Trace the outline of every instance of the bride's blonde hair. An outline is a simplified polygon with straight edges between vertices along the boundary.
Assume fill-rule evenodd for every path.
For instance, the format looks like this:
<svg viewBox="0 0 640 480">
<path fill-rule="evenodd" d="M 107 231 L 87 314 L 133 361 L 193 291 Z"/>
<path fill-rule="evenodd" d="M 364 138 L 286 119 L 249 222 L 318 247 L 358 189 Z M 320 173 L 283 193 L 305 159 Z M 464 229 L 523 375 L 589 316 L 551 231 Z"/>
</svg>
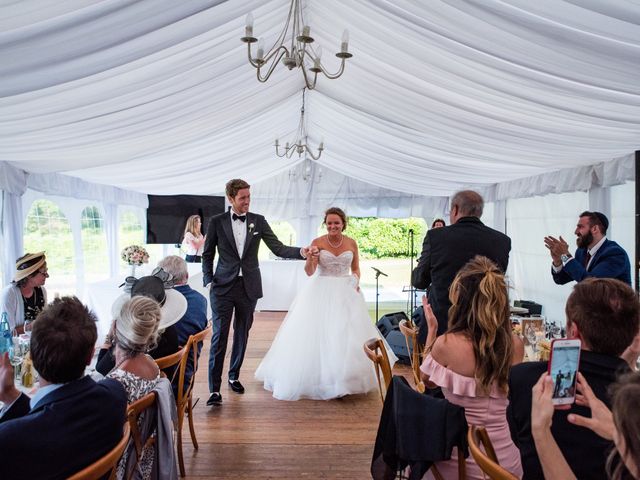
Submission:
<svg viewBox="0 0 640 480">
<path fill-rule="evenodd" d="M 448 333 L 462 333 L 472 342 L 475 359 L 475 378 L 482 390 L 486 393 L 490 392 L 492 384 L 495 382 L 500 390 L 506 392 L 508 388 L 508 373 L 512 362 L 513 346 L 507 285 L 504 275 L 494 262 L 484 256 L 476 256 L 465 265 L 457 274 L 450 288 L 449 298 L 452 304 L 449 310 Z"/>
</svg>

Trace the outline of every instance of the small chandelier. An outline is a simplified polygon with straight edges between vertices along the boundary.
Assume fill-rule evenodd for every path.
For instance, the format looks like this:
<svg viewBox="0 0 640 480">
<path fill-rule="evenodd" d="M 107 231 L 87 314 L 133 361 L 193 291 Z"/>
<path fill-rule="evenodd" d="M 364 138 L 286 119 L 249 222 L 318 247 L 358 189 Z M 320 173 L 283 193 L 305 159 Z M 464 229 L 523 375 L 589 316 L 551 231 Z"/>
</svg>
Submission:
<svg viewBox="0 0 640 480">
<path fill-rule="evenodd" d="M 300 118 L 294 141 L 292 143 L 286 142 L 286 144 L 283 151 L 280 150 L 280 144 L 278 139 L 276 139 L 274 144 L 277 156 L 290 158 L 296 152 L 300 158 L 304 152 L 304 154 L 308 154 L 313 160 L 318 160 L 320 157 L 324 149 L 324 145 L 323 141 L 320 142 L 317 149 L 317 154 L 314 154 L 308 144 L 308 139 L 306 130 L 305 113 L 305 94 L 306 88 L 303 89 L 302 105 Z"/>
<path fill-rule="evenodd" d="M 301 0 L 291 0 L 291 5 L 284 28 L 274 44 L 266 54 L 264 50 L 264 40 L 253 37 L 253 16 L 250 12 L 246 18 L 245 36 L 240 39 L 248 45 L 248 59 L 250 64 L 257 69 L 257 77 L 260 82 L 266 82 L 269 78 L 280 60 L 290 71 L 296 67 L 302 70 L 306 86 L 310 90 L 315 88 L 317 77 L 319 73 L 330 79 L 335 79 L 343 75 L 346 59 L 353 56 L 348 51 L 348 43 L 349 37 L 348 30 L 344 30 L 342 37 L 340 52 L 334 54 L 342 61 L 336 74 L 328 73 L 321 62 L 322 49 L 319 45 L 316 49 L 310 45 L 314 42 L 314 38 L 310 36 L 310 27 L 304 22 L 301 5 Z M 257 42 L 257 55 L 253 57 L 251 51 L 251 44 Z M 266 74 L 261 75 L 261 68 L 268 65 Z M 290 39 L 287 35 L 291 27 Z M 306 63 L 309 58 L 310 66 Z"/>
<path fill-rule="evenodd" d="M 289 170 L 289 179 L 294 181 L 301 178 L 304 182 L 320 183 L 324 172 L 321 167 L 314 167 L 312 164 L 312 160 L 308 158 L 305 158 L 304 163 L 297 166 L 296 168 Z"/>
</svg>

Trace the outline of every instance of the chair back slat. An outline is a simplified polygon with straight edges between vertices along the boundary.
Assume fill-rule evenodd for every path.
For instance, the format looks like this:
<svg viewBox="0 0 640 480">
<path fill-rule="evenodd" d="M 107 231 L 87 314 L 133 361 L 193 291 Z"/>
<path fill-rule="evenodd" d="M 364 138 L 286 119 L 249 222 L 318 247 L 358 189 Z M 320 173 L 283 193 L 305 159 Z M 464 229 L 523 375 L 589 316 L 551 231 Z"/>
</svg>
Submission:
<svg viewBox="0 0 640 480">
<path fill-rule="evenodd" d="M 98 480 L 109 474 L 109 480 L 115 479 L 116 467 L 129 441 L 131 432 L 129 424 L 125 423 L 123 430 L 123 434 L 122 438 L 112 450 L 95 462 L 75 474 L 70 476 L 68 480 Z"/>
<path fill-rule="evenodd" d="M 387 352 L 383 342 L 380 338 L 373 338 L 367 341 L 366 341 L 363 347 L 365 353 L 369 359 L 373 362 L 377 379 L 380 394 L 382 402 L 384 403 L 384 399 L 392 377 L 390 364 Z M 382 372 L 382 378 L 381 380 L 380 373 Z"/>
<path fill-rule="evenodd" d="M 151 434 L 154 429 L 149 429 L 152 431 L 143 432 L 140 427 L 139 420 L 142 413 L 148 414 L 156 416 L 156 412 L 155 408 L 157 399 L 156 400 L 157 393 L 153 391 L 143 397 L 130 404 L 127 410 L 127 419 L 131 432 L 131 437 L 134 443 L 137 460 L 139 460 L 144 448 L 155 443 L 155 438 Z"/>
<path fill-rule="evenodd" d="M 411 352 L 410 359 L 413 374 L 414 384 L 420 393 L 424 393 L 425 389 L 425 385 L 420 376 L 420 367 L 422 360 L 422 347 L 419 343 L 418 338 L 418 330 L 416 325 L 403 319 L 399 324 L 399 328 L 404 336 L 408 351 Z"/>
<path fill-rule="evenodd" d="M 517 477 L 499 465 L 496 454 L 490 439 L 484 427 L 470 425 L 467 436 L 470 451 L 473 458 L 483 472 L 492 480 L 517 480 Z M 484 452 L 480 447 L 481 444 L 484 449 Z"/>
</svg>

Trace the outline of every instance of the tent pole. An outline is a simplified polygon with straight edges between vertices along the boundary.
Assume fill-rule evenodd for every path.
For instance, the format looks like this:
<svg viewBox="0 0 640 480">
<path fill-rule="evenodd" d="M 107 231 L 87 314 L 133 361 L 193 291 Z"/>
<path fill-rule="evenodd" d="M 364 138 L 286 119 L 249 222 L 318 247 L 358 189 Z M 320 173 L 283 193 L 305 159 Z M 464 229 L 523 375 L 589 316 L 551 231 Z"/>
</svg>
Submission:
<svg viewBox="0 0 640 480">
<path fill-rule="evenodd" d="M 640 276 L 639 264 L 640 260 L 640 241 L 639 237 L 640 229 L 640 149 L 635 152 L 635 257 L 634 261 L 635 281 L 636 294 L 640 292 L 639 286 Z"/>
</svg>

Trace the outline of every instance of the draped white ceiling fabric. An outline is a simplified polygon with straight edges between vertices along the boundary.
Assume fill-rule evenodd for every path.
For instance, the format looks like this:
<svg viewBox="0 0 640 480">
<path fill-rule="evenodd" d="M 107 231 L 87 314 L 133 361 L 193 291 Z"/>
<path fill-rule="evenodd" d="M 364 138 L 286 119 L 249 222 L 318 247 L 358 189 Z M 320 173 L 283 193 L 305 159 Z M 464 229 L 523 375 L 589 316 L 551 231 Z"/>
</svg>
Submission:
<svg viewBox="0 0 640 480">
<path fill-rule="evenodd" d="M 324 168 L 381 189 L 443 198 L 464 187 L 487 188 L 564 169 L 586 167 L 625 157 L 640 148 L 640 4 L 632 0 L 433 0 L 304 0 L 304 11 L 329 70 L 336 70 L 339 61 L 330 52 L 338 50 L 342 29 L 349 28 L 352 57 L 338 80 L 319 79 L 316 91 L 307 92 L 307 130 L 312 146 L 324 139 L 326 149 L 318 163 Z M 0 1 L 0 160 L 30 173 L 59 173 L 132 191 L 154 194 L 212 194 L 221 192 L 227 179 L 240 176 L 253 183 L 274 177 L 290 182 L 286 172 L 301 160 L 276 158 L 273 139 L 290 140 L 298 125 L 303 83 L 301 73 L 279 66 L 268 83 L 259 83 L 246 58 L 246 46 L 240 42 L 247 12 L 254 12 L 255 33 L 271 43 L 282 30 L 290 0 L 76 0 Z M 584 178 L 572 187 L 585 188 Z"/>
</svg>

